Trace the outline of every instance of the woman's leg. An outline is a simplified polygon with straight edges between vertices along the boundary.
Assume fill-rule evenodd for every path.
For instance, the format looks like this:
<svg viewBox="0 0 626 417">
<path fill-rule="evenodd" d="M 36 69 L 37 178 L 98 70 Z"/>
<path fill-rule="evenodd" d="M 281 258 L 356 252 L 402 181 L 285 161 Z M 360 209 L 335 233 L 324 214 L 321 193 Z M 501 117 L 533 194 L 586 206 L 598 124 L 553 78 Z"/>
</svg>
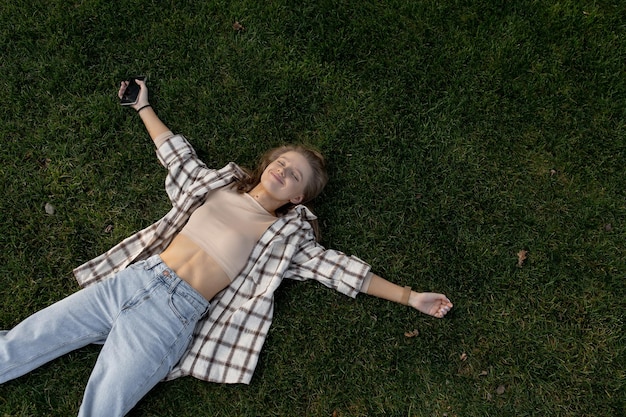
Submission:
<svg viewBox="0 0 626 417">
<path fill-rule="evenodd" d="M 79 416 L 122 416 L 129 412 L 144 395 L 166 376 L 183 355 L 192 337 L 195 326 L 208 307 L 207 301 L 163 264 L 148 266 L 155 279 L 147 286 L 124 305 L 111 330 L 100 354 L 86 388 Z"/>
<path fill-rule="evenodd" d="M 57 357 L 91 343 L 102 341 L 106 336 L 111 325 L 110 316 L 107 311 L 103 311 L 102 306 L 106 304 L 98 299 L 100 292 L 97 285 L 79 291 L 52 305 L 30 316 L 10 330 L 0 333 L 0 383 L 19 377 Z"/>
</svg>

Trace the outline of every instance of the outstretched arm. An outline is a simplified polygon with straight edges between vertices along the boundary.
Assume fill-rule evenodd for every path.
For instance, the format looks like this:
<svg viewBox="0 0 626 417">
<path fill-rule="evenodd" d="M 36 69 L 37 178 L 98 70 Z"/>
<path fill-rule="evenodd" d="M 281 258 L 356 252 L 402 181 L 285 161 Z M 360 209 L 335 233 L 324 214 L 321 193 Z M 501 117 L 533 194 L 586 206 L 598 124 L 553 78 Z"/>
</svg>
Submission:
<svg viewBox="0 0 626 417">
<path fill-rule="evenodd" d="M 150 136 L 157 146 L 157 147 L 161 144 L 156 140 L 163 137 L 163 135 L 171 134 L 170 130 L 159 118 L 149 103 L 148 89 L 144 81 L 137 79 L 136 82 L 140 86 L 140 90 L 137 101 L 134 105 L 130 106 L 137 111 L 143 122 Z M 128 81 L 123 81 L 120 86 L 118 96 L 121 98 L 128 85 Z"/>
<path fill-rule="evenodd" d="M 366 293 L 381 298 L 391 301 L 406 304 L 425 314 L 438 318 L 443 318 L 453 306 L 449 299 L 445 295 L 437 293 L 423 293 L 412 291 L 390 282 L 375 274 L 372 274 L 371 281 Z"/>
</svg>

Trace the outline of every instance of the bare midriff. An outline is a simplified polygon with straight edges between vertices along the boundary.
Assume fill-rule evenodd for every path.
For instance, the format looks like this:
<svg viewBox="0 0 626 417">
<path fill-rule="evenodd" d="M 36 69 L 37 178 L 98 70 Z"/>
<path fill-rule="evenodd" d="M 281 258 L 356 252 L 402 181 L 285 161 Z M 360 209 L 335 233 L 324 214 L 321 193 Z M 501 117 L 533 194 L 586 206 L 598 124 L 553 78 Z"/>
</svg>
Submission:
<svg viewBox="0 0 626 417">
<path fill-rule="evenodd" d="M 160 256 L 164 263 L 175 272 L 182 279 L 188 283 L 206 299 L 210 300 L 219 292 L 225 288 L 230 284 L 231 280 L 220 265 L 198 245 L 194 241 L 182 234 L 178 234 L 166 249 L 162 252 Z"/>
</svg>

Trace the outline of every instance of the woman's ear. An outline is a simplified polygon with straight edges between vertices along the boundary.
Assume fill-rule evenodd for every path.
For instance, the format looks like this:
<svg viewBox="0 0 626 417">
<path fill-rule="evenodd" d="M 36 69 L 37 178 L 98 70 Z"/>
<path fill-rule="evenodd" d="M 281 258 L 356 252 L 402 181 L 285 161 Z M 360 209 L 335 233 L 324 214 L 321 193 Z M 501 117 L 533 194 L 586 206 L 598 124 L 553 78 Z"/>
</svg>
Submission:
<svg viewBox="0 0 626 417">
<path fill-rule="evenodd" d="M 304 197 L 303 195 L 299 195 L 295 197 L 289 200 L 293 204 L 299 204 L 303 201 Z"/>
</svg>

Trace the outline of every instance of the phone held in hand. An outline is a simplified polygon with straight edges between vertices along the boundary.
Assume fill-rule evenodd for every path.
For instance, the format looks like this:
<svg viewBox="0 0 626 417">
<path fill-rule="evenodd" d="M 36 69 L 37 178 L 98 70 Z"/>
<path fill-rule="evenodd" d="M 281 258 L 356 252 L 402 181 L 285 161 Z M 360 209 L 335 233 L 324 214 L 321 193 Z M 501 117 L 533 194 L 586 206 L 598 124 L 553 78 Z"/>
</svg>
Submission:
<svg viewBox="0 0 626 417">
<path fill-rule="evenodd" d="M 146 76 L 139 76 L 135 77 L 131 77 L 127 79 L 128 85 L 120 100 L 122 106 L 129 106 L 134 105 L 137 101 L 140 88 L 136 81 L 137 79 L 141 80 L 145 80 Z"/>
</svg>

